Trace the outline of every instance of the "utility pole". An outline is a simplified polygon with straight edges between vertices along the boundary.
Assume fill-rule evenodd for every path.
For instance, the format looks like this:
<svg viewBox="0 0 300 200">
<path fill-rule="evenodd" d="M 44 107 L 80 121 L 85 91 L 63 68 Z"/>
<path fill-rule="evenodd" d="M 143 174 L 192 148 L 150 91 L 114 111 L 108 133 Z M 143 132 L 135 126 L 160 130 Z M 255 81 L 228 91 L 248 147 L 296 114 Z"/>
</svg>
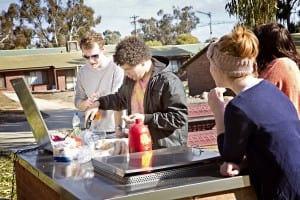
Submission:
<svg viewBox="0 0 300 200">
<path fill-rule="evenodd" d="M 139 16 L 138 16 L 135 15 L 129 18 L 133 18 L 133 21 L 130 23 L 134 24 L 135 36 L 137 35 L 137 31 L 136 24 L 137 22 L 136 21 Z"/>
<path fill-rule="evenodd" d="M 209 17 L 209 21 L 210 35 L 210 39 L 212 39 L 212 27 L 211 16 L 211 12 L 207 12 L 197 11 L 195 11 L 201 14 L 204 14 L 208 16 Z"/>
</svg>

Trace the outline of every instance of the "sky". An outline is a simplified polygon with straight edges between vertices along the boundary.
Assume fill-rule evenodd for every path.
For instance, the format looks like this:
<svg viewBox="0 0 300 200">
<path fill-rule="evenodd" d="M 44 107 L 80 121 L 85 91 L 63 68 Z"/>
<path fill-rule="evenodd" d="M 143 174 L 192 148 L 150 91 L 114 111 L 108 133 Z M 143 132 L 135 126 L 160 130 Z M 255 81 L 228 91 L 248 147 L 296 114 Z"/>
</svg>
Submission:
<svg viewBox="0 0 300 200">
<path fill-rule="evenodd" d="M 235 17 L 229 17 L 229 15 L 225 10 L 225 4 L 226 0 L 85 0 L 85 5 L 89 6 L 93 8 L 96 16 L 102 16 L 102 22 L 93 29 L 98 32 L 103 32 L 108 29 L 112 31 L 120 31 L 122 39 L 123 38 L 128 35 L 134 30 L 134 26 L 131 22 L 133 21 L 133 16 L 138 16 L 138 18 L 143 18 L 148 19 L 152 17 L 159 19 L 161 18 L 157 16 L 157 12 L 161 9 L 166 13 L 171 14 L 174 6 L 180 9 L 186 6 L 192 6 L 197 16 L 201 20 L 196 29 L 192 31 L 192 35 L 193 35 L 203 42 L 211 37 L 219 37 L 230 32 L 234 25 L 236 20 Z M 0 10 L 6 10 L 10 3 L 19 1 L 13 0 L 0 0 Z M 210 19 L 207 13 L 211 13 L 211 29 L 212 33 L 210 36 L 210 28 L 209 23 Z"/>
<path fill-rule="evenodd" d="M 165 13 L 172 14 L 173 6 L 180 8 L 180 9 L 186 6 L 192 6 L 194 10 L 206 13 L 211 13 L 212 37 L 219 37 L 230 32 L 235 24 L 235 18 L 228 15 L 225 10 L 225 0 L 117 0 L 85 0 L 85 4 L 93 8 L 96 14 L 102 15 L 102 22 L 97 26 L 95 30 L 104 32 L 107 28 L 112 31 L 117 30 L 121 33 L 121 37 L 128 35 L 134 30 L 134 26 L 131 22 L 133 21 L 133 16 L 138 16 L 138 18 L 143 18 L 148 19 L 152 17 L 159 19 L 161 18 L 157 16 L 157 13 L 161 8 Z M 200 18 L 200 22 L 196 28 L 191 34 L 195 36 L 202 42 L 210 38 L 209 18 L 207 14 L 201 14 L 196 11 L 196 16 Z"/>
</svg>

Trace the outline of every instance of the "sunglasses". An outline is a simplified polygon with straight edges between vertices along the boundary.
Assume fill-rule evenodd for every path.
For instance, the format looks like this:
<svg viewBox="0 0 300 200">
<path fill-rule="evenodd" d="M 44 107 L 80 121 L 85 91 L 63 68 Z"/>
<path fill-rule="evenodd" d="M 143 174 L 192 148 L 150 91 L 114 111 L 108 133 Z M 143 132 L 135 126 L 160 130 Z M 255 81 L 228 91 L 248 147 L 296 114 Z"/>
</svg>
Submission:
<svg viewBox="0 0 300 200">
<path fill-rule="evenodd" d="M 90 56 L 83 55 L 83 57 L 87 60 L 91 59 L 90 58 L 94 59 L 98 59 L 99 58 L 99 54 L 95 54 Z"/>
</svg>

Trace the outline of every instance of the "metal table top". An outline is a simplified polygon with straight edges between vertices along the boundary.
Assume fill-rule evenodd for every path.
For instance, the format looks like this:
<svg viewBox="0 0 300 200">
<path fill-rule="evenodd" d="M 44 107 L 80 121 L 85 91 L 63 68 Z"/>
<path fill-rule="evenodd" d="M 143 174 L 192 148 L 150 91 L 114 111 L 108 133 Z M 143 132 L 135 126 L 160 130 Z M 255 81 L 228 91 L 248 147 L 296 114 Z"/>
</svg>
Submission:
<svg viewBox="0 0 300 200">
<path fill-rule="evenodd" d="M 219 163 L 217 161 L 201 165 L 201 170 L 191 176 L 174 178 L 148 184 L 134 184 L 126 185 L 118 183 L 106 177 L 94 172 L 93 166 L 91 162 L 81 164 L 73 162 L 69 163 L 55 162 L 51 153 L 42 150 L 26 152 L 17 155 L 17 162 L 43 182 L 58 193 L 65 199 L 156 199 L 171 199 L 188 197 L 198 195 L 224 191 L 238 188 L 249 187 L 250 183 L 248 175 L 224 178 L 219 175 Z"/>
</svg>

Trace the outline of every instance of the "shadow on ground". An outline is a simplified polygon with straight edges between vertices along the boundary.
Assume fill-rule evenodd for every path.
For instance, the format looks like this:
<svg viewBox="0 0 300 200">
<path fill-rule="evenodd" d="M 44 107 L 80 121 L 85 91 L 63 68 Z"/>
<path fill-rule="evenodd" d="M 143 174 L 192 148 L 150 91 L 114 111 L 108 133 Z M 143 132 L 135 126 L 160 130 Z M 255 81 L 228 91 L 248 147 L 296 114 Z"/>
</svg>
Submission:
<svg viewBox="0 0 300 200">
<path fill-rule="evenodd" d="M 26 118 L 23 110 L 0 110 L 0 125 L 6 123 L 13 123 L 26 121 Z M 49 115 L 43 112 L 41 112 L 43 118 L 45 119 L 49 117 Z"/>
</svg>

